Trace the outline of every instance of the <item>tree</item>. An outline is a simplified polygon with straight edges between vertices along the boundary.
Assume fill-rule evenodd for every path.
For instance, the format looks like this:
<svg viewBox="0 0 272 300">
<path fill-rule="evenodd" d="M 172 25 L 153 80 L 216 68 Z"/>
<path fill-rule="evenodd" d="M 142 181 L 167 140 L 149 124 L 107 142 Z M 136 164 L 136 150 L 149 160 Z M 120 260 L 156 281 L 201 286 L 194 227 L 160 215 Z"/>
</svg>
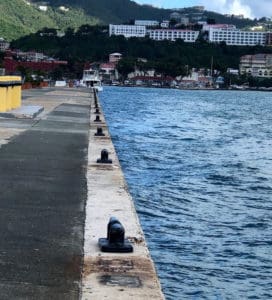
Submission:
<svg viewBox="0 0 272 300">
<path fill-rule="evenodd" d="M 169 23 L 169 25 L 171 28 L 176 27 L 174 26 L 178 23 L 177 20 L 172 18 Z"/>
<path fill-rule="evenodd" d="M 68 38 L 72 37 L 74 34 L 74 29 L 69 27 L 65 30 L 65 37 Z"/>
<path fill-rule="evenodd" d="M 214 18 L 208 18 L 207 20 L 207 24 L 212 24 L 210 25 L 215 24 L 216 24 L 216 22 Z"/>
<path fill-rule="evenodd" d="M 135 70 L 135 66 L 136 62 L 135 59 L 131 58 L 124 58 L 119 61 L 117 67 L 118 72 L 122 75 L 123 79 L 127 77 L 127 75 Z"/>
</svg>

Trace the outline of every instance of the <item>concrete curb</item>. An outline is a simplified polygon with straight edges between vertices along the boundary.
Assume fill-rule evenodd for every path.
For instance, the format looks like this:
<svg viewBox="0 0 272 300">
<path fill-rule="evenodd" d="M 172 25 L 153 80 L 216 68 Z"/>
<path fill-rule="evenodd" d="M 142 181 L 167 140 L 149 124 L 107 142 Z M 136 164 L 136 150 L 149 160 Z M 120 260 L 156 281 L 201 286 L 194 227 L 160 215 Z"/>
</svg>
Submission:
<svg viewBox="0 0 272 300">
<path fill-rule="evenodd" d="M 101 122 L 98 123 L 94 122 L 95 117 L 94 98 L 92 94 L 90 125 L 88 160 L 87 172 L 88 196 L 86 207 L 85 236 L 84 247 L 84 264 L 82 278 L 82 292 L 81 299 L 85 300 L 90 299 L 142 299 L 164 299 L 154 265 L 149 253 L 145 240 L 132 199 L 128 191 L 121 167 L 108 131 L 107 125 L 100 105 L 100 114 Z M 129 254 L 107 253 L 102 253 L 98 247 L 98 239 L 107 235 L 107 225 L 108 221 L 111 216 L 117 217 L 125 227 L 126 232 L 126 236 L 132 243 L 134 248 L 134 252 Z M 109 156 L 114 162 L 110 165 L 96 163 L 96 159 L 100 157 L 100 153 L 103 148 L 109 150 Z M 102 127 L 106 137 L 95 137 L 97 127 Z"/>
<path fill-rule="evenodd" d="M 22 106 L 19 108 L 15 109 L 5 112 L 0 113 L 0 117 L 6 118 L 10 118 L 29 119 L 33 119 L 43 111 L 45 109 L 41 106 L 35 105 L 30 106 Z"/>
</svg>

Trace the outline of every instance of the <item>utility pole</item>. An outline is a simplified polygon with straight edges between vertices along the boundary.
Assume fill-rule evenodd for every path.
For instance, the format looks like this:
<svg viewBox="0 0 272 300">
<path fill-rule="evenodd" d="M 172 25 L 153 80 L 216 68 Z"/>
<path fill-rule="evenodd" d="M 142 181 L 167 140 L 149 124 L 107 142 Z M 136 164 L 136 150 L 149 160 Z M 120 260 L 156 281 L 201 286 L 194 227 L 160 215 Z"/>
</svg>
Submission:
<svg viewBox="0 0 272 300">
<path fill-rule="evenodd" d="M 213 55 L 211 58 L 211 77 L 213 77 Z"/>
</svg>

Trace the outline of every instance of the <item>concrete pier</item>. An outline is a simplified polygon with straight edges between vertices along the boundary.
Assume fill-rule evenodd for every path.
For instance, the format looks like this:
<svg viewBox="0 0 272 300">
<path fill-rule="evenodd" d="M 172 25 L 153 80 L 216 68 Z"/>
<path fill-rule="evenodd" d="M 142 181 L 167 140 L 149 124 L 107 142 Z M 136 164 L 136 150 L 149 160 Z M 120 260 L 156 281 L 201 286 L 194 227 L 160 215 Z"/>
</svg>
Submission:
<svg viewBox="0 0 272 300">
<path fill-rule="evenodd" d="M 121 167 L 109 134 L 107 125 L 101 107 L 100 112 L 101 123 L 94 122 L 95 118 L 95 109 L 94 100 L 92 98 L 89 140 L 88 163 L 87 173 L 88 197 L 86 208 L 85 236 L 84 249 L 84 263 L 82 283 L 83 284 L 82 295 L 82 300 L 93 299 L 140 299 L 164 299 L 154 266 L 153 262 L 150 256 L 140 224 L 135 209 L 133 201 L 128 191 Z M 111 216 L 117 217 L 125 227 L 126 231 L 126 236 L 132 243 L 134 248 L 134 252 L 130 254 L 102 253 L 99 249 L 97 243 L 99 238 L 107 236 L 107 225 L 108 221 Z M 111 165 L 104 164 L 97 164 L 96 159 L 100 157 L 100 153 L 102 149 L 108 149 L 110 158 L 114 161 Z M 106 137 L 99 137 L 95 136 L 98 127 L 102 127 Z"/>
<path fill-rule="evenodd" d="M 78 101 L 70 101 L 64 97 L 60 100 L 55 98 L 55 106 L 42 119 L 29 121 L 24 120 L 0 119 L 6 127 L 6 137 L 10 133 L 9 140 L 0 147 L 0 215 L 0 299 L 78 299 L 81 291 L 81 277 L 83 258 L 83 240 L 85 212 L 85 206 L 87 195 L 86 173 L 90 111 L 89 106 L 90 99 L 86 96 Z M 39 95 L 48 97 L 48 93 L 44 92 Z M 7 126 L 13 124 L 12 132 Z M 20 130 L 13 131 L 15 126 Z M 13 132 L 18 134 L 12 137 Z"/>
<path fill-rule="evenodd" d="M 0 229 L 0 299 L 122 299 L 164 299 L 152 260 L 151 260 L 132 200 L 129 194 L 117 156 L 115 152 L 101 108 L 101 123 L 95 122 L 94 95 L 87 89 L 60 88 L 56 89 L 26 91 L 23 95 L 23 105 L 39 105 L 44 107 L 43 112 L 32 119 L 20 119 L 0 118 L 0 210 L 1 214 Z M 100 252 L 97 242 L 99 237 L 106 237 L 108 219 L 112 216 L 119 218 L 126 230 L 126 235 L 134 246 L 134 252 L 130 254 L 107 254 Z M 108 149 L 110 157 L 113 161 L 112 165 L 97 164 L 96 160 L 104 148 Z M 105 137 L 95 137 L 96 127 L 103 127 Z"/>
</svg>

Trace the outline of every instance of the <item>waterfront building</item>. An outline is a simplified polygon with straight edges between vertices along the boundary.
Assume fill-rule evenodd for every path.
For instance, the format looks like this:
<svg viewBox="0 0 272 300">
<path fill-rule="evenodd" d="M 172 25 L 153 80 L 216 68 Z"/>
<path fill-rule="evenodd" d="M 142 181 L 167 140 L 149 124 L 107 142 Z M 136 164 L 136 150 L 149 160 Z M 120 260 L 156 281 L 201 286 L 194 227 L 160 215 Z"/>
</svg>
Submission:
<svg viewBox="0 0 272 300">
<path fill-rule="evenodd" d="M 216 43 L 224 42 L 228 45 L 247 46 L 261 45 L 263 46 L 267 44 L 267 32 L 242 31 L 237 29 L 224 29 L 210 28 L 208 32 L 209 32 L 209 34 L 208 38 L 209 42 Z"/>
<path fill-rule="evenodd" d="M 150 27 L 159 26 L 160 23 L 158 21 L 154 20 L 135 20 L 134 24 L 140 26 L 145 26 Z"/>
<path fill-rule="evenodd" d="M 116 25 L 110 24 L 109 27 L 109 36 L 116 35 L 122 35 L 127 38 L 134 37 L 145 37 L 146 33 L 146 26 L 140 25 Z"/>
<path fill-rule="evenodd" d="M 27 61 L 31 61 L 36 62 L 42 61 L 48 58 L 46 57 L 48 56 L 46 56 L 42 53 L 37 52 L 33 51 L 28 51 L 30 52 L 26 52 L 25 55 Z"/>
<path fill-rule="evenodd" d="M 135 70 L 127 75 L 127 78 L 130 79 L 134 78 L 138 76 L 145 77 L 153 77 L 158 76 L 156 77 L 160 77 L 162 76 L 157 73 L 156 73 L 155 69 L 145 70 L 146 71 L 141 70 L 136 67 L 135 66 Z"/>
<path fill-rule="evenodd" d="M 112 63 L 118 63 L 118 61 L 122 59 L 122 54 L 120 53 L 114 52 L 116 53 L 113 53 L 109 54 L 109 62 Z"/>
<path fill-rule="evenodd" d="M 246 55 L 241 57 L 240 60 L 240 73 L 250 75 L 254 77 L 261 77 L 272 78 L 272 54 L 258 54 L 254 55 Z"/>
<path fill-rule="evenodd" d="M 36 52 L 37 56 L 36 58 L 35 52 L 23 52 L 19 50 L 15 50 L 15 51 L 8 50 L 5 54 L 3 65 L 5 69 L 7 74 L 12 74 L 18 70 L 18 67 L 23 67 L 31 70 L 42 71 L 52 71 L 61 66 L 65 66 L 69 63 L 66 61 L 62 61 L 51 58 L 47 58 L 45 55 L 43 60 L 37 60 L 37 57 L 40 57 L 42 53 L 37 53 Z"/>
<path fill-rule="evenodd" d="M 111 80 L 109 81 L 117 80 L 118 78 L 118 72 L 116 68 L 116 63 L 112 63 L 108 62 L 109 63 L 104 63 L 100 64 L 99 70 L 99 74 L 102 80 L 104 81 Z"/>
<path fill-rule="evenodd" d="M 227 72 L 228 74 L 237 75 L 238 77 L 239 73 L 239 69 L 229 68 L 227 68 Z"/>
<path fill-rule="evenodd" d="M 169 76 L 164 77 L 162 76 L 136 76 L 129 79 L 129 81 L 134 85 L 139 86 L 166 87 L 170 87 L 175 83 L 176 85 L 176 82 L 173 77 Z"/>
<path fill-rule="evenodd" d="M 169 40 L 174 41 L 178 39 L 181 39 L 185 41 L 183 42 L 191 42 L 191 43 L 195 42 L 198 37 L 199 33 L 199 31 L 188 30 L 172 29 L 149 29 L 151 30 L 147 30 L 147 33 L 150 38 L 154 40 L 160 41 L 161 40 Z"/>
</svg>

